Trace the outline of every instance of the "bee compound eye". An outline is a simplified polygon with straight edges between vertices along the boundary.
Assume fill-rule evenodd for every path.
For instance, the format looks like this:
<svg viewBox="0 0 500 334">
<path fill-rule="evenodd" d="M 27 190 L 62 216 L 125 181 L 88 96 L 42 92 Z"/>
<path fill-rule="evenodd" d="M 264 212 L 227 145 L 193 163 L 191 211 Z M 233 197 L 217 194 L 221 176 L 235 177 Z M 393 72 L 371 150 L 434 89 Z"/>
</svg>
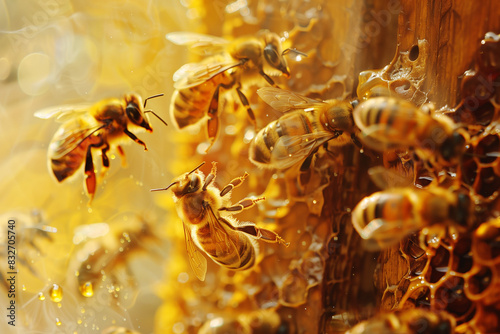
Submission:
<svg viewBox="0 0 500 334">
<path fill-rule="evenodd" d="M 268 44 L 265 48 L 264 50 L 264 54 L 269 63 L 274 66 L 279 65 L 280 61 L 278 53 L 276 49 L 272 44 Z"/>
<path fill-rule="evenodd" d="M 129 103 L 126 108 L 126 111 L 127 115 L 130 119 L 132 121 L 137 124 L 140 124 L 142 121 L 142 117 L 139 110 L 138 106 L 132 103 Z"/>
</svg>

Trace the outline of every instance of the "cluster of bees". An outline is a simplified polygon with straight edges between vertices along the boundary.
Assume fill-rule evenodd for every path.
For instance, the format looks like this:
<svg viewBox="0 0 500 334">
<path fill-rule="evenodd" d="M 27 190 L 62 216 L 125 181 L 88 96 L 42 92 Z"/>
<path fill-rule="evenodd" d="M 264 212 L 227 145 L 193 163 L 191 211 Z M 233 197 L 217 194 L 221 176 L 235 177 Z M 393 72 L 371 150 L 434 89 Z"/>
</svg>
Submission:
<svg viewBox="0 0 500 334">
<path fill-rule="evenodd" d="M 254 35 L 230 41 L 212 36 L 190 33 L 170 33 L 166 37 L 172 43 L 189 46 L 190 50 L 204 56 L 203 61 L 184 65 L 174 75 L 174 93 L 171 99 L 170 116 L 177 129 L 198 127 L 206 131 L 206 152 L 211 150 L 224 126 L 221 114 L 234 104 L 221 102 L 233 95 L 238 97 L 234 102 L 245 110 L 254 133 L 248 144 L 248 160 L 261 169 L 288 173 L 287 178 L 303 187 L 316 175 L 323 158 L 333 161 L 338 150 L 349 146 L 380 165 L 370 168 L 369 173 L 374 184 L 383 189 L 361 199 L 345 222 L 352 225 L 369 249 L 386 249 L 406 245 L 402 251 L 409 259 L 409 274 L 398 283 L 399 295 L 386 290 L 381 297 L 391 301 L 386 310 L 413 310 L 390 313 L 352 328 L 351 333 L 368 333 L 375 330 L 422 333 L 422 328 L 444 332 L 489 331 L 499 327 L 498 307 L 498 239 L 500 227 L 496 212 L 500 174 L 497 161 L 500 148 L 496 119 L 498 108 L 498 35 L 488 33 L 480 46 L 475 69 L 466 73 L 462 86 L 462 102 L 454 110 L 436 110 L 432 104 L 415 103 L 404 98 L 379 75 L 376 80 L 360 80 L 357 97 L 319 100 L 279 87 L 273 76 L 294 77 L 287 62 L 287 55 L 309 56 L 302 51 L 283 47 L 283 38 L 266 30 Z M 325 263 L 320 251 L 325 245 L 314 240 L 331 229 L 307 231 L 310 240 L 294 245 L 298 232 L 289 230 L 279 233 L 251 222 L 241 222 L 232 216 L 263 203 L 265 197 L 245 198 L 234 204 L 230 199 L 233 189 L 242 185 L 248 174 L 233 179 L 223 187 L 215 186 L 217 170 L 215 161 L 207 176 L 200 170 L 202 164 L 174 179 L 167 187 L 155 189 L 172 192 L 177 213 L 183 224 L 188 258 L 193 274 L 203 282 L 210 267 L 206 257 L 229 271 L 273 272 L 275 257 L 286 253 L 286 247 L 311 246 L 298 262 L 284 261 L 284 270 L 292 270 L 292 275 L 269 279 L 254 296 L 261 309 L 188 324 L 202 333 L 222 333 L 236 328 L 241 333 L 293 331 L 293 325 L 283 319 L 291 313 L 286 307 L 274 312 L 278 303 L 291 307 L 322 300 L 316 289 L 307 296 L 310 286 L 321 284 Z M 142 131 L 153 131 L 146 114 L 151 113 L 167 126 L 160 113 L 146 109 L 146 102 L 163 94 L 144 99 L 133 93 L 76 109 L 72 106 L 46 109 L 34 114 L 41 119 L 53 118 L 63 123 L 50 142 L 48 154 L 49 168 L 59 183 L 84 169 L 84 185 L 90 204 L 96 194 L 98 181 L 103 179 L 110 165 L 109 152 L 116 151 L 125 163 L 123 144 L 132 140 L 147 149 L 147 144 L 136 135 Z M 79 270 L 79 289 L 84 296 L 92 297 L 92 288 L 103 277 L 99 262 L 110 272 L 120 263 L 121 258 L 100 250 L 93 250 Z M 255 85 L 260 87 L 255 93 L 280 116 L 259 129 L 260 120 L 253 108 L 247 91 Z M 154 239 L 145 222 L 139 232 L 120 234 L 130 248 L 142 248 L 134 243 L 136 233 L 142 241 Z M 260 257 L 258 240 L 276 244 L 284 249 L 264 250 Z M 95 159 L 99 154 L 101 162 L 100 175 L 96 175 Z M 495 320 L 489 324 L 479 321 L 485 316 Z M 236 290 L 235 283 L 225 282 L 226 288 Z M 123 327 L 106 333 L 124 332 Z M 444 312 L 434 315 L 426 310 Z M 297 296 L 297 291 L 305 291 L 303 296 Z"/>
</svg>

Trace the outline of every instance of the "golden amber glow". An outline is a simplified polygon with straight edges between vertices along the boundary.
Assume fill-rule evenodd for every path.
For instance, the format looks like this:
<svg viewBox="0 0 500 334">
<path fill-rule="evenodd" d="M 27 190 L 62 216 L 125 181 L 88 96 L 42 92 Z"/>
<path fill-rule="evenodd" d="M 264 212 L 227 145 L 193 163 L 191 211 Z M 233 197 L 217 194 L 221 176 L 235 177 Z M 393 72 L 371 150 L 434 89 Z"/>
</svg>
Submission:
<svg viewBox="0 0 500 334">
<path fill-rule="evenodd" d="M 417 324 L 426 323 L 431 331 L 494 332 L 500 323 L 498 310 L 500 282 L 499 220 L 500 159 L 499 32 L 474 31 L 477 42 L 458 47 L 446 59 L 451 62 L 467 57 L 458 74 L 442 73 L 433 56 L 454 47 L 452 42 L 436 45 L 434 38 L 417 35 L 408 50 L 401 47 L 398 27 L 408 1 L 317 0 L 305 1 L 249 0 L 86 1 L 76 0 L 0 1 L 0 190 L 0 244 L 6 244 L 9 220 L 15 221 L 16 319 L 18 332 L 131 334 L 146 333 L 333 333 L 412 332 Z M 244 198 L 266 198 L 234 216 L 243 224 L 238 233 L 255 233 L 247 222 L 281 236 L 290 246 L 256 241 L 255 265 L 248 270 L 231 270 L 207 258 L 206 266 L 198 257 L 213 251 L 220 260 L 226 244 L 234 250 L 242 244 L 234 237 L 211 243 L 199 254 L 194 247 L 186 251 L 186 235 L 171 190 L 151 193 L 204 162 L 200 169 L 207 177 L 213 160 L 219 164 L 214 185 L 219 190 L 247 172 L 249 176 L 231 192 L 231 206 Z M 313 112 L 335 107 L 320 103 L 336 99 L 348 103 L 347 114 L 359 103 L 385 100 L 386 94 L 409 103 L 394 103 L 396 114 L 390 114 L 384 105 L 376 104 L 372 110 L 382 110 L 366 130 L 349 118 L 313 116 Z M 115 103 L 131 92 L 142 98 L 165 94 L 148 101 L 143 114 L 152 131 L 132 121 L 131 108 L 121 108 L 121 117 L 128 117 L 127 132 L 109 130 L 125 118 L 100 119 L 117 111 Z M 262 43 L 265 29 L 277 35 L 283 52 L 259 51 L 261 66 L 239 58 L 243 52 L 255 52 L 255 46 L 238 48 L 250 41 Z M 276 159 L 301 157 L 288 169 L 281 159 L 270 168 L 257 168 L 248 158 L 257 137 Z M 450 90 L 452 97 L 436 96 L 427 85 L 429 73 L 461 78 Z M 1 247 L 0 305 L 9 303 L 7 278 L 8 248 Z M 284 94 L 288 100 L 259 96 L 256 90 L 272 84 L 298 95 Z M 199 35 L 181 34 L 185 39 L 196 35 L 201 46 L 165 38 L 176 31 L 217 36 L 199 40 Z M 184 120 L 171 112 L 171 103 L 182 101 L 188 127 L 180 131 L 176 125 Z M 296 108 L 307 114 L 300 126 L 281 117 Z M 190 92 L 185 99 L 174 86 L 183 72 L 179 68 L 188 69 L 182 92 Z M 415 126 L 402 110 L 410 104 L 422 122 Z M 220 208 L 222 204 L 192 201 L 189 208 Z M 326 128 L 342 123 L 356 128 L 322 132 L 317 121 Z M 201 264 L 205 280 L 201 283 L 190 263 Z M 225 77 L 212 78 L 206 71 L 224 68 Z M 400 138 L 391 129 L 396 124 L 407 131 Z M 62 174 L 76 172 L 58 183 L 54 168 Z M 211 99 L 218 83 L 222 83 L 218 101 Z M 230 260 L 237 269 L 244 250 Z M 1 334 L 11 329 L 4 318 L 0 323 Z M 409 22 L 404 33 L 411 37 L 416 29 Z M 380 128 L 386 132 L 387 143 L 382 143 Z M 87 192 L 96 193 L 90 205 Z M 442 8 L 444 17 L 455 11 Z M 284 58 L 288 67 L 278 66 Z"/>
</svg>

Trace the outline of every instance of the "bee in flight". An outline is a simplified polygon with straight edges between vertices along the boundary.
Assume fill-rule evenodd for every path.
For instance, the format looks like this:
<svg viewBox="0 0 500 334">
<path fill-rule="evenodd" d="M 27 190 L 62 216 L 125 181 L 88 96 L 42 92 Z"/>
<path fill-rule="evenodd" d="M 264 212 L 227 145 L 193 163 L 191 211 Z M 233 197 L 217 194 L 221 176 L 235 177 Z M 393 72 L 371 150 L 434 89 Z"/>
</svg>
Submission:
<svg viewBox="0 0 500 334">
<path fill-rule="evenodd" d="M 210 143 L 207 152 L 215 141 L 220 127 L 218 114 L 220 90 L 235 88 L 242 105 L 246 108 L 251 123 L 256 125 L 256 119 L 247 99 L 242 90 L 242 84 L 254 84 L 259 77 L 263 77 L 269 85 L 276 86 L 271 76 L 283 75 L 288 78 L 291 74 L 284 55 L 291 51 L 304 55 L 300 52 L 293 49 L 287 49 L 283 51 L 279 36 L 264 29 L 255 36 L 242 37 L 231 42 L 217 37 L 185 32 L 176 32 L 167 34 L 165 38 L 178 45 L 189 45 L 191 50 L 209 57 L 198 63 L 189 63 L 182 66 L 173 76 L 175 91 L 172 97 L 170 108 L 171 115 L 179 129 L 196 124 L 202 121 L 207 120 L 207 135 Z"/>
<path fill-rule="evenodd" d="M 450 118 L 444 115 L 437 116 L 433 114 L 433 106 L 429 104 L 424 105 L 420 108 L 411 102 L 399 98 L 383 96 L 378 96 L 361 103 L 354 109 L 353 116 L 356 125 L 361 131 L 360 140 L 367 146 L 378 151 L 383 151 L 393 149 L 405 149 L 409 147 L 415 149 L 417 156 L 433 165 L 437 163 L 442 166 L 450 166 L 458 163 L 458 159 L 466 152 L 466 144 L 469 138 L 468 134 L 457 127 Z"/>
<path fill-rule="evenodd" d="M 374 193 L 360 201 L 352 213 L 352 222 L 354 227 L 363 239 L 375 241 L 381 249 L 392 246 L 408 235 L 425 227 L 437 224 L 451 224 L 460 229 L 466 228 L 469 223 L 471 208 L 471 201 L 468 195 L 451 191 L 437 186 L 422 189 L 409 187 L 390 189 Z"/>
<path fill-rule="evenodd" d="M 173 193 L 177 211 L 183 223 L 187 250 L 191 266 L 197 278 L 204 282 L 207 269 L 207 261 L 202 252 L 218 264 L 228 269 L 237 270 L 243 270 L 251 268 L 254 264 L 257 256 L 258 246 L 255 240 L 259 239 L 271 243 L 288 244 L 275 232 L 255 226 L 253 222 L 239 222 L 231 215 L 253 206 L 257 202 L 265 199 L 261 198 L 254 199 L 246 198 L 233 205 L 230 201 L 230 196 L 232 189 L 240 185 L 248 175 L 247 173 L 234 179 L 221 190 L 213 185 L 216 174 L 216 163 L 213 161 L 211 172 L 205 177 L 199 169 L 204 163 L 175 179 L 167 188 L 154 189 L 150 191 L 157 191 L 171 189 Z"/>
<path fill-rule="evenodd" d="M 126 95 L 122 98 L 112 98 L 103 100 L 89 107 L 80 107 L 72 106 L 44 109 L 35 113 L 36 117 L 44 119 L 53 118 L 63 123 L 53 137 L 48 150 L 48 157 L 49 167 L 59 183 L 71 176 L 84 164 L 85 178 L 85 188 L 89 197 L 89 205 L 93 198 L 96 190 L 96 179 L 92 151 L 100 149 L 102 157 L 102 175 L 110 164 L 108 155 L 109 149 L 116 148 L 124 163 L 125 159 L 124 151 L 118 143 L 128 137 L 142 146 L 147 150 L 146 144 L 135 135 L 131 130 L 146 130 L 152 133 L 152 129 L 145 115 L 147 113 L 152 113 L 166 125 L 164 121 L 153 111 L 144 109 L 148 100 L 164 94 L 155 95 L 145 99 L 143 106 L 140 96 L 132 93 Z"/>
<path fill-rule="evenodd" d="M 335 99 L 323 101 L 312 99 L 299 94 L 273 87 L 267 87 L 257 90 L 258 94 L 265 102 L 278 111 L 284 113 L 280 118 L 270 123 L 258 132 L 250 145 L 249 154 L 250 161 L 260 167 L 265 168 L 286 169 L 302 161 L 301 171 L 307 169 L 313 155 L 320 146 L 330 141 L 334 145 L 341 146 L 351 142 L 358 144 L 356 137 L 358 130 L 353 121 L 352 114 L 356 101 L 342 100 Z"/>
</svg>

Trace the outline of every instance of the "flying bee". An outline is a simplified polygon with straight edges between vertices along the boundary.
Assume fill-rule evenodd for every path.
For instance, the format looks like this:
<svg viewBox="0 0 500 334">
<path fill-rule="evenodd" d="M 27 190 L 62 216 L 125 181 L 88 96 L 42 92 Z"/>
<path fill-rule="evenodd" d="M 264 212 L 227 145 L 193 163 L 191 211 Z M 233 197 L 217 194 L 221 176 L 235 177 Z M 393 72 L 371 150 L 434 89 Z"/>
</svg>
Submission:
<svg viewBox="0 0 500 334">
<path fill-rule="evenodd" d="M 226 90 L 235 88 L 241 102 L 246 109 L 251 123 L 256 125 L 256 119 L 247 99 L 242 90 L 242 84 L 250 85 L 255 83 L 258 78 L 263 77 L 271 86 L 276 86 L 271 76 L 281 76 L 290 77 L 290 71 L 284 55 L 291 51 L 304 55 L 300 52 L 293 49 L 287 49 L 283 51 L 279 36 L 264 29 L 253 36 L 241 37 L 231 42 L 217 37 L 185 32 L 168 33 L 165 38 L 178 45 L 189 45 L 192 51 L 210 56 L 199 63 L 189 63 L 182 66 L 173 76 L 175 91 L 172 97 L 170 108 L 171 115 L 179 129 L 196 124 L 202 121 L 207 120 L 207 134 L 210 144 L 208 151 L 216 139 L 220 128 L 218 115 L 220 91 L 221 87 Z"/>
<path fill-rule="evenodd" d="M 165 188 L 150 190 L 155 191 L 171 189 L 174 196 L 177 212 L 183 223 L 187 250 L 191 267 L 199 280 L 204 281 L 207 269 L 207 259 L 201 254 L 204 253 L 216 263 L 228 269 L 237 270 L 249 269 L 254 265 L 258 250 L 258 245 L 255 240 L 259 239 L 271 243 L 288 244 L 275 232 L 255 226 L 253 222 L 239 222 L 231 215 L 253 206 L 264 198 L 251 199 L 246 198 L 233 205 L 230 201 L 230 196 L 232 189 L 240 185 L 248 175 L 247 173 L 234 179 L 221 190 L 213 185 L 216 174 L 216 163 L 213 161 L 211 172 L 205 177 L 199 169 L 204 163 L 175 179 L 170 185 Z"/>
<path fill-rule="evenodd" d="M 452 224 L 458 229 L 465 229 L 469 224 L 471 208 L 471 201 L 469 196 L 463 193 L 453 192 L 448 189 L 435 186 L 423 189 L 407 187 L 401 188 L 395 188 L 374 193 L 360 201 L 352 213 L 352 222 L 354 227 L 363 239 L 374 241 L 382 248 L 388 247 L 396 243 L 409 234 L 435 224 Z"/>
<path fill-rule="evenodd" d="M 249 158 L 255 165 L 264 168 L 286 169 L 300 162 L 304 162 L 302 170 L 307 169 L 309 163 L 312 156 L 320 146 L 330 141 L 334 145 L 341 146 L 353 141 L 358 144 L 356 137 L 359 130 L 354 124 L 352 112 L 357 101 L 341 100 L 334 99 L 323 101 L 308 98 L 299 94 L 272 87 L 258 89 L 257 94 L 268 104 L 276 110 L 285 113 L 280 118 L 270 123 L 264 128 L 259 131 L 251 143 L 249 151 Z"/>
<path fill-rule="evenodd" d="M 48 157 L 49 167 L 59 183 L 71 176 L 84 164 L 85 178 L 85 188 L 89 197 L 89 205 L 93 198 L 96 190 L 96 179 L 92 151 L 101 150 L 103 174 L 110 164 L 107 152 L 112 148 L 116 148 L 124 163 L 125 159 L 124 152 L 120 144 L 127 137 L 141 145 L 147 150 L 146 144 L 135 135 L 131 130 L 146 130 L 152 133 L 152 128 L 144 114 L 151 113 L 167 125 L 154 111 L 144 109 L 148 100 L 164 94 L 160 94 L 149 97 L 142 103 L 141 97 L 136 94 L 130 93 L 121 98 L 112 98 L 103 100 L 91 106 L 83 107 L 70 106 L 44 109 L 35 113 L 36 117 L 44 119 L 53 118 L 63 123 L 53 137 L 48 150 Z"/>
<path fill-rule="evenodd" d="M 458 163 L 460 158 L 466 152 L 466 144 L 469 139 L 468 134 L 457 127 L 450 118 L 444 115 L 438 116 L 433 114 L 434 110 L 432 105 L 426 104 L 419 108 L 411 102 L 393 97 L 378 96 L 359 104 L 354 110 L 353 115 L 355 123 L 361 131 L 360 140 L 367 146 L 378 151 L 384 151 L 388 149 L 404 149 L 408 147 L 414 148 L 418 157 L 431 163 L 437 163 L 443 166 L 450 166 Z"/>
</svg>

